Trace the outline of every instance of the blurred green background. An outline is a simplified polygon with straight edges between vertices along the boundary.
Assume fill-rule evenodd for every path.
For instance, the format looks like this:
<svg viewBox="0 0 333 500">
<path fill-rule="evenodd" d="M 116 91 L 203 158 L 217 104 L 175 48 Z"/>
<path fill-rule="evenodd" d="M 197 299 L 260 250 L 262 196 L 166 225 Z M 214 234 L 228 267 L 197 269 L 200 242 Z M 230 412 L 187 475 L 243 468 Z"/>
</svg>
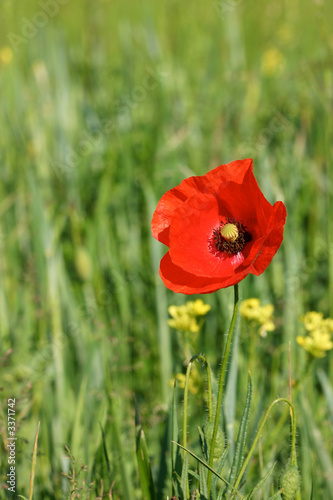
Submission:
<svg viewBox="0 0 333 500">
<path fill-rule="evenodd" d="M 298 317 L 311 309 L 333 317 L 333 172 L 332 160 L 333 46 L 333 3 L 323 0 L 312 1 L 214 0 L 204 2 L 105 0 L 49 0 L 22 2 L 2 1 L 0 40 L 1 131 L 0 138 L 0 329 L 1 419 L 0 498 L 12 498 L 5 489 L 7 465 L 7 398 L 16 398 L 17 448 L 17 494 L 28 496 L 33 445 L 38 421 L 41 421 L 34 493 L 36 499 L 70 498 L 70 484 L 71 459 L 64 449 L 68 446 L 79 470 L 81 462 L 88 467 L 79 474 L 76 486 L 85 488 L 80 498 L 88 498 L 86 483 L 92 482 L 90 499 L 112 491 L 111 499 L 142 499 L 136 463 L 133 392 L 137 397 L 142 424 L 146 433 L 159 500 L 171 493 L 163 472 L 169 461 L 168 440 L 169 382 L 175 373 L 184 371 L 182 349 L 167 324 L 169 304 L 182 304 L 187 298 L 167 291 L 157 274 L 164 247 L 150 237 L 150 219 L 161 195 L 189 175 L 201 175 L 220 164 L 252 156 L 259 185 L 269 201 L 284 200 L 288 213 L 284 243 L 270 266 L 261 277 L 249 277 L 240 284 L 241 298 L 254 297 L 274 304 L 277 329 L 265 339 L 257 338 L 254 377 L 255 413 L 252 424 L 254 432 L 264 409 L 276 396 L 288 396 L 288 342 L 291 346 L 292 377 L 296 381 L 307 367 L 307 358 L 294 339 L 303 331 Z M 332 424 L 333 420 L 333 357 L 329 355 L 312 366 L 307 381 L 295 397 L 299 424 L 298 447 L 303 499 L 333 498 Z M 198 349 L 206 354 L 213 367 L 218 369 L 224 334 L 231 316 L 232 290 L 227 289 L 202 298 L 213 307 L 198 340 Z M 284 409 L 270 419 L 267 439 L 250 467 L 262 471 L 277 458 L 279 471 L 288 459 L 288 422 L 276 437 L 273 431 Z M 239 379 L 229 386 L 229 396 L 237 417 L 229 424 L 237 429 L 246 390 L 248 341 L 245 334 L 240 339 L 238 354 Z M 203 396 L 192 397 L 191 429 L 204 422 Z"/>
</svg>

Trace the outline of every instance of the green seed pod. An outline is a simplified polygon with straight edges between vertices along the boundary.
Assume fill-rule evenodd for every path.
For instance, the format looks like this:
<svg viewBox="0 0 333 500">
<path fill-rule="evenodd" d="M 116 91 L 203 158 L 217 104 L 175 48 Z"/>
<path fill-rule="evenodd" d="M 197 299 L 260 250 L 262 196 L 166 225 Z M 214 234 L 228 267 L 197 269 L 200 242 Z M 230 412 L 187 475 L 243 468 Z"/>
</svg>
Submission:
<svg viewBox="0 0 333 500">
<path fill-rule="evenodd" d="M 214 457 L 213 455 L 214 460 L 218 460 L 222 455 L 225 447 L 225 439 L 224 434 L 220 428 L 219 426 L 217 433 L 215 444 L 214 453 Z M 203 429 L 204 434 L 207 444 L 209 450 L 211 446 L 211 445 L 214 427 L 214 422 L 212 421 L 207 421 L 204 426 Z"/>
<path fill-rule="evenodd" d="M 89 255 L 87 251 L 84 247 L 77 247 L 75 253 L 75 266 L 78 274 L 81 280 L 85 281 L 90 279 L 92 274 L 92 263 Z"/>
<path fill-rule="evenodd" d="M 289 462 L 285 467 L 282 472 L 279 480 L 280 488 L 283 488 L 282 496 L 284 500 L 293 500 L 300 487 L 301 479 L 300 474 L 296 465 L 291 465 Z"/>
</svg>

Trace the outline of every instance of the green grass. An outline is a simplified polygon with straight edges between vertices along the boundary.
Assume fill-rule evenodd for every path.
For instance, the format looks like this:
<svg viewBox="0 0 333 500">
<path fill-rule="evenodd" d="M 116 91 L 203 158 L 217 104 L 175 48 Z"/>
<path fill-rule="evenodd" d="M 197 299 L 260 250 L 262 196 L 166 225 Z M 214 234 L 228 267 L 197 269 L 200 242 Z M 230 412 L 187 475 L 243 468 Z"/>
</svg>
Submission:
<svg viewBox="0 0 333 500">
<path fill-rule="evenodd" d="M 332 104 L 333 72 L 332 5 L 328 2 L 234 2 L 114 1 L 70 1 L 14 50 L 12 60 L 5 64 L 0 53 L 1 112 L 0 117 L 0 358 L 1 414 L 0 498 L 12 498 L 2 487 L 7 479 L 7 398 L 16 398 L 17 444 L 16 448 L 17 494 L 28 497 L 36 429 L 40 421 L 33 499 L 69 499 L 72 471 L 76 466 L 77 487 L 93 482 L 90 499 L 111 491 L 113 499 L 142 499 L 135 450 L 135 393 L 160 499 L 171 495 L 170 484 L 163 479 L 170 462 L 170 378 L 182 368 L 183 354 L 167 324 L 167 306 L 186 300 L 166 290 L 158 276 L 158 266 L 164 250 L 150 235 L 150 220 L 160 195 L 189 175 L 200 175 L 219 165 L 243 157 L 253 156 L 257 181 L 270 202 L 284 200 L 288 213 L 284 243 L 270 266 L 261 277 L 249 277 L 240 284 L 241 298 L 254 297 L 275 304 L 278 329 L 265 339 L 257 339 L 255 359 L 249 360 L 249 341 L 245 333 L 240 335 L 238 358 L 227 392 L 234 417 L 228 428 L 229 437 L 236 436 L 245 400 L 249 362 L 253 371 L 253 413 L 249 432 L 253 436 L 263 413 L 273 398 L 288 397 L 288 343 L 291 342 L 292 376 L 296 381 L 305 369 L 306 357 L 294 340 L 301 331 L 300 314 L 313 309 L 333 317 L 333 235 Z M 332 414 L 332 354 L 314 364 L 294 400 L 298 414 L 298 454 L 302 480 L 302 500 L 314 499 L 333 498 Z M 232 291 L 227 289 L 204 298 L 212 307 L 199 340 L 199 350 L 205 353 L 216 374 L 231 313 Z M 273 431 L 285 409 L 281 406 L 273 411 L 260 450 L 249 465 L 249 476 L 263 475 L 277 459 L 274 483 L 288 458 L 288 420 L 276 436 Z M 41 8 L 35 0 L 16 6 L 5 0 L 1 22 L 0 49 L 13 44 L 13 33 L 22 36 Z M 189 439 L 191 449 L 197 450 L 197 425 L 205 422 L 203 395 L 191 396 Z M 277 48 L 285 58 L 281 70 L 270 76 L 262 71 L 262 56 L 272 48 Z M 261 498 L 269 498 L 270 489 Z"/>
</svg>

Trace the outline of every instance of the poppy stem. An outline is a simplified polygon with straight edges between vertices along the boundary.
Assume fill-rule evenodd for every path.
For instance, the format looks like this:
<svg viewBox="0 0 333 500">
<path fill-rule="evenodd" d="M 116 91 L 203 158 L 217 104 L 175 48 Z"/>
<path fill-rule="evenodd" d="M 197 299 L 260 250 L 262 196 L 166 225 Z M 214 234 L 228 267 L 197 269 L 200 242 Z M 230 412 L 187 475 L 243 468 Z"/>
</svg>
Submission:
<svg viewBox="0 0 333 500">
<path fill-rule="evenodd" d="M 224 385 L 225 381 L 226 369 L 230 351 L 233 334 L 234 332 L 237 315 L 239 302 L 238 285 L 237 283 L 234 287 L 234 307 L 226 343 L 224 350 L 220 374 L 217 400 L 215 417 L 212 438 L 209 455 L 209 466 L 213 468 L 214 453 L 220 417 L 221 407 L 222 402 Z M 210 498 L 210 494 L 212 477 L 212 473 L 209 469 L 208 474 L 207 482 L 208 490 L 208 498 Z"/>
</svg>

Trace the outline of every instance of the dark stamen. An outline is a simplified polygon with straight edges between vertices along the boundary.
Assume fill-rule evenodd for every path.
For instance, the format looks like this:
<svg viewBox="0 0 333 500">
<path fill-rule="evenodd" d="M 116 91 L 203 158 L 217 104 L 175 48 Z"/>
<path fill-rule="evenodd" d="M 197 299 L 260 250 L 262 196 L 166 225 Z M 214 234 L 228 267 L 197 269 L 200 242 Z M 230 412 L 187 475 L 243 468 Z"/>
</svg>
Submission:
<svg viewBox="0 0 333 500">
<path fill-rule="evenodd" d="M 217 250 L 221 252 L 225 252 L 229 255 L 235 255 L 243 249 L 246 243 L 252 239 L 251 234 L 246 231 L 246 227 L 241 222 L 237 221 L 233 218 L 227 218 L 226 222 L 221 221 L 221 226 L 213 231 L 215 245 Z M 228 241 L 221 235 L 221 229 L 226 223 L 233 224 L 237 227 L 238 233 L 238 238 L 234 241 Z"/>
</svg>

